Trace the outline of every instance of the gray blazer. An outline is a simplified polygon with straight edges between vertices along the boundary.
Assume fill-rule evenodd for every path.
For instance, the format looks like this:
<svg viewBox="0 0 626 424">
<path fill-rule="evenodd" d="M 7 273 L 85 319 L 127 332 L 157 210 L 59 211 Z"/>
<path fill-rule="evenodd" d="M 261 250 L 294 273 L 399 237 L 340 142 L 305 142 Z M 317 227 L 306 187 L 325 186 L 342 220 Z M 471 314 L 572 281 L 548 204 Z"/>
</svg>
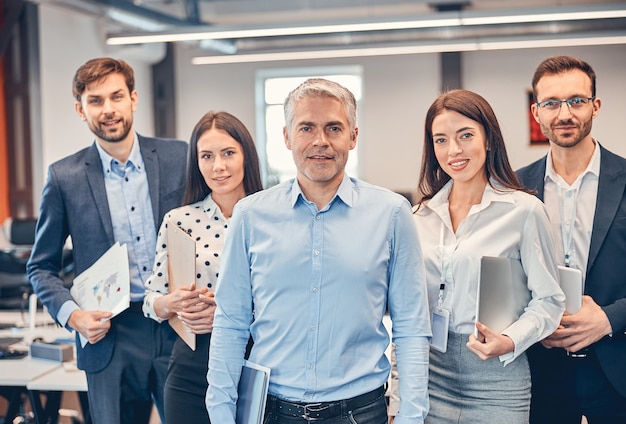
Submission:
<svg viewBox="0 0 626 424">
<path fill-rule="evenodd" d="M 626 274 L 622 267 L 626 254 L 626 159 L 616 155 L 601 146 L 601 163 L 595 214 L 586 274 L 585 293 L 591 296 L 607 315 L 614 332 L 612 337 L 605 337 L 592 345 L 605 375 L 622 396 L 626 396 Z M 546 157 L 521 169 L 517 173 L 523 185 L 537 191 L 537 196 L 543 201 Z M 548 364 L 547 356 L 552 353 L 538 344 L 530 356 L 539 355 L 534 362 L 531 358 L 531 373 L 533 363 Z M 555 352 L 561 349 L 550 349 Z"/>
<path fill-rule="evenodd" d="M 48 171 L 48 178 L 43 190 L 34 246 L 27 268 L 28 276 L 36 294 L 55 320 L 62 305 L 73 297 L 58 276 L 62 265 L 62 248 L 69 235 L 72 239 L 76 274 L 82 273 L 115 243 L 100 157 L 95 144 L 51 165 Z M 181 141 L 141 137 L 137 136 L 146 168 L 155 226 L 157 230 L 165 213 L 181 204 L 183 194 L 187 144 Z M 87 344 L 84 349 L 77 343 L 77 366 L 88 372 L 97 372 L 106 367 L 112 357 L 117 328 L 112 324 L 111 329 L 103 340 L 95 344 Z"/>
</svg>

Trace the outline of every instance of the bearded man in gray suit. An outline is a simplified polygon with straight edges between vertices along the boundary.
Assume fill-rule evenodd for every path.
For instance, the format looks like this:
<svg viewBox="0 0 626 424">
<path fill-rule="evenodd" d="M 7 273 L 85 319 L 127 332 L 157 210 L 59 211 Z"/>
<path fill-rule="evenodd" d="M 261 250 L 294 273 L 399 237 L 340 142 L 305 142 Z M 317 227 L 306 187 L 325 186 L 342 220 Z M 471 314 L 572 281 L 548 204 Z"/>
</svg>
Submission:
<svg viewBox="0 0 626 424">
<path fill-rule="evenodd" d="M 143 316 L 141 307 L 144 295 L 144 281 L 150 276 L 154 259 L 157 228 L 165 212 L 180 205 L 183 192 L 187 145 L 180 141 L 142 137 L 133 131 L 133 116 L 138 102 L 133 69 L 124 61 L 107 58 L 97 58 L 88 61 L 77 70 L 73 82 L 76 111 L 95 136 L 95 142 L 90 146 L 51 165 L 43 191 L 34 247 L 26 269 L 35 292 L 57 323 L 77 332 L 77 366 L 86 371 L 92 421 L 97 424 L 148 423 L 153 401 L 161 413 L 163 389 L 171 349 L 176 336 L 167 323 L 161 325 Z M 89 267 L 116 242 L 127 245 L 131 286 L 131 307 L 112 319 L 109 312 L 80 309 L 59 277 L 63 247 L 71 236 L 76 273 L 80 273 Z"/>
</svg>

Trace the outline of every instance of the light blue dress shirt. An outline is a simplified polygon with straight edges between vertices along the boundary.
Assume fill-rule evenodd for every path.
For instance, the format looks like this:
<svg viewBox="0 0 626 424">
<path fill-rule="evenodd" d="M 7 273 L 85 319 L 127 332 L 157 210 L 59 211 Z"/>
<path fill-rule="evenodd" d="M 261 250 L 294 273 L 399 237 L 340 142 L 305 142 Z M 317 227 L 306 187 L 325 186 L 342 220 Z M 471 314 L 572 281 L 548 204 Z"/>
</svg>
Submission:
<svg viewBox="0 0 626 424">
<path fill-rule="evenodd" d="M 305 198 L 297 182 L 292 180 L 242 199 L 235 207 L 223 253 L 221 272 L 216 289 L 216 309 L 209 362 L 207 404 L 212 423 L 234 423 L 236 392 L 246 343 L 250 333 L 255 341 L 249 360 L 271 368 L 269 392 L 283 399 L 311 403 L 346 399 L 366 393 L 383 385 L 388 379 L 390 365 L 385 353 L 390 338 L 382 322 L 387 306 L 393 325 L 393 340 L 396 344 L 402 403 L 396 423 L 421 423 L 428 410 L 427 382 L 428 348 L 430 329 L 422 255 L 409 204 L 404 198 L 387 190 L 345 176 L 334 198 L 321 211 Z"/>
<path fill-rule="evenodd" d="M 144 283 L 151 275 L 155 255 L 156 243 L 156 229 L 149 190 L 147 175 L 136 135 L 128 160 L 123 164 L 109 155 L 97 144 L 100 155 L 104 172 L 105 185 L 115 240 L 122 244 L 127 245 L 129 259 L 131 292 L 131 302 L 143 301 L 145 290 Z"/>
<path fill-rule="evenodd" d="M 136 302 L 142 301 L 145 293 L 144 281 L 150 277 L 155 254 L 156 236 L 156 230 L 146 171 L 136 134 L 127 163 L 122 164 L 107 153 L 96 143 L 97 148 L 101 159 L 107 196 L 115 240 L 127 245 L 130 269 L 131 301 Z M 60 309 L 57 318 L 60 323 L 65 326 L 72 312 L 80 307 L 75 302 L 67 301 Z"/>
</svg>

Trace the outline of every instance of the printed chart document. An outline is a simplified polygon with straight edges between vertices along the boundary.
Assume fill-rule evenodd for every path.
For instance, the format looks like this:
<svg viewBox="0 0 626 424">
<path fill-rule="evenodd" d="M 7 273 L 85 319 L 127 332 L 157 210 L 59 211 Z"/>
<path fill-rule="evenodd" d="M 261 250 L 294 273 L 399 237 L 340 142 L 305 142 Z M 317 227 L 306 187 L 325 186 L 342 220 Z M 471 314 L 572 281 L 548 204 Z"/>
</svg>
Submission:
<svg viewBox="0 0 626 424">
<path fill-rule="evenodd" d="M 236 407 L 236 424 L 260 424 L 263 422 L 268 391 L 270 374 L 270 369 L 250 361 L 244 360 L 243 366 L 238 388 L 238 399 Z"/>
<path fill-rule="evenodd" d="M 168 259 L 169 289 L 171 293 L 182 286 L 188 286 L 196 280 L 195 275 L 195 264 L 196 250 L 195 241 L 183 230 L 173 222 L 169 220 L 167 237 L 168 241 Z M 175 315 L 169 319 L 169 324 L 191 349 L 195 351 L 196 345 L 196 338 L 195 334 L 191 333 L 180 319 Z"/>
<path fill-rule="evenodd" d="M 507 258 L 485 256 L 481 258 L 481 265 L 476 307 L 476 320 L 484 324 L 494 331 L 500 333 L 518 319 L 531 299 L 531 294 L 527 286 L 527 279 L 520 260 Z M 476 328 L 474 335 L 478 337 Z"/>
<path fill-rule="evenodd" d="M 571 314 L 578 312 L 582 305 L 583 285 L 583 276 L 581 270 L 569 267 L 559 266 L 559 279 L 560 285 L 566 297 L 565 307 L 565 311 Z"/>
<path fill-rule="evenodd" d="M 98 310 L 112 312 L 114 317 L 130 306 L 130 288 L 129 267 L 127 246 L 116 243 L 106 252 L 90 267 L 74 278 L 71 294 L 78 305 L 84 310 Z"/>
<path fill-rule="evenodd" d="M 126 244 L 122 245 L 117 242 L 90 267 L 75 278 L 70 293 L 82 310 L 98 310 L 112 312 L 114 317 L 130 306 L 130 284 L 128 254 Z M 84 336 L 80 335 L 81 344 L 84 348 L 88 341 Z"/>
</svg>

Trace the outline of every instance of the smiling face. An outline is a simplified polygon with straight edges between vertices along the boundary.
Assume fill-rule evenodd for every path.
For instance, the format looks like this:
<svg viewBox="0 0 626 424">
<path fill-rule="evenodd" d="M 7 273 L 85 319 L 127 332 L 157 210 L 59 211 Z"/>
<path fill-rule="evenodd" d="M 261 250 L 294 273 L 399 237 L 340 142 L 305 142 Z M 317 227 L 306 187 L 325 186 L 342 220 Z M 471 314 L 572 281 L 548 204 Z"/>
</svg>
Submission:
<svg viewBox="0 0 626 424">
<path fill-rule="evenodd" d="M 305 97 L 297 102 L 294 106 L 294 117 L 292 126 L 284 129 L 284 137 L 287 148 L 291 150 L 297 168 L 298 182 L 306 193 L 306 188 L 329 188 L 336 189 L 342 180 L 349 153 L 356 145 L 356 140 L 358 132 L 357 128 L 351 131 L 344 107 L 340 101 L 330 97 Z"/>
<path fill-rule="evenodd" d="M 87 123 L 89 128 L 94 134 L 101 145 L 108 143 L 116 143 L 131 140 L 134 136 L 131 132 L 133 124 L 133 114 L 136 109 L 138 100 L 136 91 L 129 92 L 124 76 L 119 73 L 113 73 L 103 78 L 87 85 L 81 96 L 81 101 L 75 104 L 76 113 Z"/>
<path fill-rule="evenodd" d="M 539 123 L 543 133 L 551 143 L 563 148 L 569 148 L 574 147 L 583 141 L 593 143 L 590 135 L 593 119 L 597 116 L 601 104 L 600 99 L 597 98 L 582 107 L 575 109 L 562 102 L 558 110 L 548 110 L 533 104 L 531 108 L 534 118 Z M 541 77 L 535 88 L 538 102 L 549 100 L 563 100 L 575 97 L 581 97 L 585 98 L 592 97 L 592 87 L 590 78 L 581 70 L 577 69 L 557 74 L 547 74 Z"/>
<path fill-rule="evenodd" d="M 477 122 L 457 112 L 449 110 L 444 110 L 435 117 L 432 124 L 434 151 L 439 165 L 456 183 L 469 184 L 484 187 L 487 180 L 485 165 L 486 161 L 486 137 L 484 127 Z"/>
<path fill-rule="evenodd" d="M 231 196 L 236 196 L 241 199 L 245 196 L 244 179 L 244 154 L 240 143 L 230 136 L 226 131 L 214 128 L 212 128 L 202 134 L 199 138 L 197 143 L 198 159 L 198 165 L 201 173 L 206 183 L 211 190 L 213 199 L 217 202 L 220 197 Z"/>
</svg>

